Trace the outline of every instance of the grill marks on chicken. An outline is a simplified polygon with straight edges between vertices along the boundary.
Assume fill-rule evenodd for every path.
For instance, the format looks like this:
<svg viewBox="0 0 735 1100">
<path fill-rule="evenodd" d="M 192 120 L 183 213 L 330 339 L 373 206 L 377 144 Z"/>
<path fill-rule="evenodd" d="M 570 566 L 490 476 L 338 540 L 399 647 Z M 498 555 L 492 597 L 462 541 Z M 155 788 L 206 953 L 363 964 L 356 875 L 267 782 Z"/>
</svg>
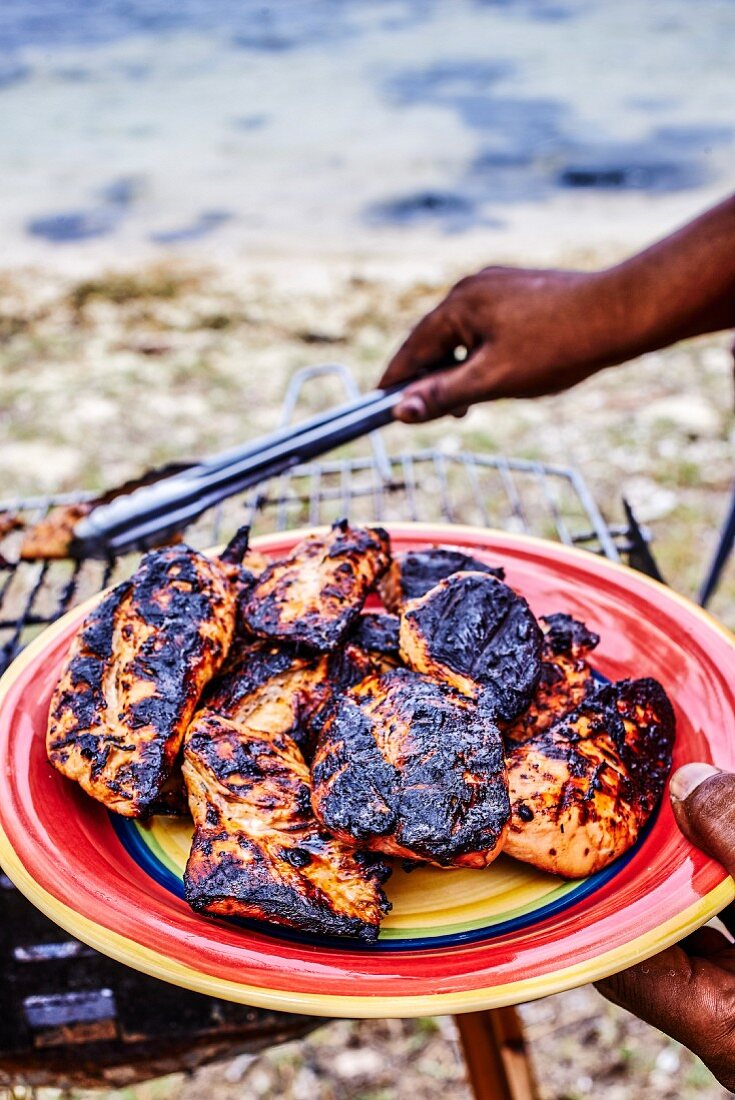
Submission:
<svg viewBox="0 0 735 1100">
<path fill-rule="evenodd" d="M 51 703 L 46 747 L 51 763 L 64 775 L 78 782 L 88 794 L 124 816 L 137 817 L 151 811 L 165 785 L 202 690 L 225 658 L 234 630 L 235 589 L 229 568 L 183 545 L 146 554 L 133 577 L 113 590 L 87 617 L 75 641 Z"/>
<path fill-rule="evenodd" d="M 264 732 L 205 708 L 198 714 L 187 733 L 183 769 L 196 830 L 184 878 L 186 899 L 195 910 L 213 915 L 249 917 L 326 935 L 356 937 L 371 943 L 377 938 L 381 919 L 391 907 L 381 887 L 391 869 L 369 853 L 360 852 L 323 831 L 312 814 L 310 772 L 294 740 L 285 734 Z"/>
<path fill-rule="evenodd" d="M 499 731 L 482 701 L 478 704 L 445 685 L 403 668 L 369 677 L 336 700 L 320 734 L 312 767 L 314 810 L 318 819 L 336 837 L 387 854 L 426 861 L 442 866 L 486 867 L 501 851 L 510 816 L 503 749 Z"/>
<path fill-rule="evenodd" d="M 661 795 L 670 766 L 675 729 L 675 715 L 662 686 L 653 679 L 626 680 L 606 686 L 545 732 L 513 748 L 508 757 L 508 773 L 513 815 L 505 849 L 508 854 L 550 872 L 572 879 L 592 874 L 625 852 L 635 841 Z"/>
<path fill-rule="evenodd" d="M 582 702 L 597 686 L 587 659 L 589 653 L 599 644 L 599 636 L 588 630 L 584 624 L 563 613 L 541 617 L 543 633 L 541 672 L 537 689 L 531 704 L 516 721 L 503 731 L 507 744 L 520 743 L 544 731 Z"/>
<path fill-rule="evenodd" d="M 401 655 L 410 667 L 450 686 L 471 697 L 485 693 L 493 696 L 496 718 L 512 722 L 530 703 L 537 685 L 541 669 L 542 633 L 526 601 L 501 581 L 486 573 L 459 572 L 440 582 L 425 595 L 408 603 L 402 610 L 400 632 Z"/>
<path fill-rule="evenodd" d="M 332 693 L 324 658 L 299 653 L 294 647 L 280 647 L 268 641 L 256 641 L 248 643 L 234 643 L 229 656 L 218 677 L 210 686 L 203 697 L 203 705 L 218 714 L 263 733 L 287 734 L 303 749 L 308 737 L 310 716 L 330 700 Z"/>
<path fill-rule="evenodd" d="M 319 651 L 329 651 L 335 649 L 357 617 L 368 593 L 388 566 L 390 558 L 389 536 L 380 528 L 351 527 L 345 520 L 333 526 L 328 535 L 307 537 L 286 557 L 270 565 L 258 579 L 242 609 L 243 624 L 258 636 L 300 643 Z"/>
<path fill-rule="evenodd" d="M 398 613 L 403 605 L 409 601 L 421 597 L 442 580 L 457 572 L 485 572 L 503 581 L 506 573 L 502 567 L 493 567 L 457 548 L 442 546 L 433 546 L 425 549 L 409 551 L 394 556 L 390 566 L 379 585 L 380 593 L 387 610 Z"/>
</svg>

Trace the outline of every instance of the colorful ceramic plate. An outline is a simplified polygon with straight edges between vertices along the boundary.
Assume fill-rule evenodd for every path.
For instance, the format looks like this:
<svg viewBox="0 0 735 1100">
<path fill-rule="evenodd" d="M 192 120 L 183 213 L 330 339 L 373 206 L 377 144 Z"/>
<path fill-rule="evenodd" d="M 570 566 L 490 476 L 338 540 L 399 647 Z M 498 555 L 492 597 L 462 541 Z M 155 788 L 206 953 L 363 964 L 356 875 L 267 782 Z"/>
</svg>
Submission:
<svg viewBox="0 0 735 1100">
<path fill-rule="evenodd" d="M 43 912 L 82 941 L 141 971 L 201 992 L 269 1008 L 342 1017 L 392 1017 L 460 1012 L 525 1001 L 599 978 L 655 953 L 706 921 L 734 897 L 733 883 L 719 865 L 690 846 L 676 829 L 667 798 L 634 849 L 599 875 L 570 884 L 503 857 L 485 871 L 398 870 L 387 885 L 394 907 L 374 948 L 299 934 L 263 924 L 208 919 L 195 915 L 181 898 L 181 879 L 190 831 L 184 823 L 160 818 L 145 826 L 114 817 L 48 766 L 43 743 L 49 700 L 72 636 L 93 601 L 58 622 L 29 646 L 0 683 L 0 861 L 10 878 Z M 735 770 L 735 640 L 697 607 L 637 573 L 585 552 L 533 539 L 473 528 L 406 525 L 390 527 L 396 551 L 438 542 L 459 545 L 506 569 L 508 582 L 526 595 L 537 615 L 563 610 L 580 617 L 603 638 L 595 658 L 600 675 L 614 679 L 651 674 L 662 681 L 674 701 L 679 723 L 674 765 L 701 759 Z M 258 548 L 276 556 L 286 552 L 303 533 L 292 532 L 257 540 Z"/>
</svg>

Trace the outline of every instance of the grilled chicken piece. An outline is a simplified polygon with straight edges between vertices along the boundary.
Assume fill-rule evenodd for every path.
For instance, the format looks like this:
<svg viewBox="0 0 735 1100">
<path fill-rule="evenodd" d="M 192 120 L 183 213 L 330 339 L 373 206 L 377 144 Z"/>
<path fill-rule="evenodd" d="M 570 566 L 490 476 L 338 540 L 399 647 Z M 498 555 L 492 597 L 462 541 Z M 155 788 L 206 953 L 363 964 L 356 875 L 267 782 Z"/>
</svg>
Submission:
<svg viewBox="0 0 735 1100">
<path fill-rule="evenodd" d="M 99 506 L 108 503 L 141 487 L 149 485 L 190 468 L 191 463 L 171 463 L 162 467 L 151 469 L 140 477 L 126 482 L 90 500 L 57 506 L 51 509 L 47 515 L 27 531 L 20 548 L 20 558 L 24 560 L 50 560 L 67 558 L 72 555 L 75 528 L 77 523 Z M 160 546 L 182 542 L 179 533 L 161 537 Z"/>
<path fill-rule="evenodd" d="M 608 684 L 547 731 L 513 748 L 508 757 L 508 778 L 513 811 L 505 851 L 548 872 L 576 879 L 596 872 L 626 851 L 635 841 L 661 795 L 670 767 L 676 717 L 661 684 L 651 678 Z"/>
<path fill-rule="evenodd" d="M 358 617 L 347 638 L 347 643 L 354 643 L 377 658 L 392 659 L 397 664 L 400 660 L 400 649 L 399 640 L 400 620 L 397 616 L 380 612 L 366 612 Z"/>
<path fill-rule="evenodd" d="M 52 560 L 68 558 L 76 524 L 93 510 L 95 504 L 91 501 L 83 501 L 64 505 L 59 505 L 51 509 L 47 515 L 28 530 L 21 545 L 19 557 L 23 560 Z"/>
<path fill-rule="evenodd" d="M 520 743 L 544 731 L 580 704 L 597 686 L 587 659 L 588 655 L 599 643 L 599 636 L 588 630 L 584 624 L 563 613 L 541 617 L 543 636 L 541 673 L 536 693 L 528 709 L 503 732 L 507 744 Z"/>
<path fill-rule="evenodd" d="M 78 782 L 88 794 L 123 816 L 137 817 L 151 812 L 166 783 L 202 690 L 226 657 L 234 629 L 237 568 L 206 557 L 186 545 L 147 553 L 132 578 L 115 587 L 87 617 L 77 636 L 51 702 L 47 738 L 48 759 L 62 774 Z"/>
<path fill-rule="evenodd" d="M 335 695 L 343 692 L 371 674 L 379 674 L 400 666 L 399 639 L 399 620 L 395 616 L 378 613 L 362 613 L 350 631 L 342 646 L 328 656 L 327 674 Z"/>
<path fill-rule="evenodd" d="M 186 899 L 196 911 L 214 915 L 249 917 L 326 935 L 356 937 L 370 943 L 376 940 L 381 919 L 391 907 L 381 887 L 391 870 L 386 864 L 323 832 L 311 812 L 309 770 L 295 741 L 285 734 L 263 732 L 242 721 L 226 718 L 206 708 L 199 712 L 186 735 L 183 768 L 196 829 L 184 877 Z"/>
<path fill-rule="evenodd" d="M 327 686 L 320 703 L 309 710 L 306 724 L 307 732 L 302 747 L 307 763 L 312 760 L 317 740 L 325 722 L 337 698 L 346 691 L 371 675 L 379 675 L 397 667 L 401 664 L 398 649 L 398 621 L 396 617 L 378 613 L 364 613 L 359 616 L 343 644 L 330 654 L 322 656 L 315 671 L 315 676 L 321 676 Z"/>
<path fill-rule="evenodd" d="M 248 549 L 243 556 L 240 563 L 241 569 L 247 572 L 255 579 L 259 577 L 271 563 L 271 559 L 264 554 L 256 550 Z"/>
<path fill-rule="evenodd" d="M 440 582 L 425 595 L 406 604 L 401 612 L 400 641 L 401 656 L 409 667 L 448 684 L 468 696 L 491 693 L 495 701 L 496 717 L 507 722 L 516 718 L 530 703 L 537 685 L 541 669 L 542 633 L 526 601 L 501 581 L 486 573 L 459 572 Z"/>
<path fill-rule="evenodd" d="M 388 566 L 390 553 L 389 536 L 380 528 L 350 527 L 346 520 L 333 526 L 327 535 L 309 536 L 296 546 L 287 557 L 270 565 L 258 580 L 244 605 L 242 618 L 245 626 L 258 636 L 304 644 L 319 651 L 329 651 L 335 649 L 357 617 L 368 593 Z"/>
<path fill-rule="evenodd" d="M 222 716 L 264 734 L 289 735 L 303 751 L 309 735 L 309 720 L 311 715 L 326 705 L 332 698 L 333 689 L 327 665 L 328 658 L 300 652 L 294 647 L 280 646 L 269 641 L 256 640 L 246 644 L 236 641 L 219 675 L 212 683 L 202 699 L 202 705 Z"/>
<path fill-rule="evenodd" d="M 409 551 L 394 556 L 388 570 L 381 580 L 379 586 L 380 595 L 387 609 L 391 612 L 398 613 L 406 602 L 421 597 L 442 580 L 457 572 L 484 572 L 504 581 L 505 573 L 503 567 L 493 567 L 457 548 L 446 546 L 433 546 L 424 549 Z"/>
<path fill-rule="evenodd" d="M 312 770 L 313 787 L 312 803 L 317 819 L 336 837 L 376 851 L 444 866 L 484 867 L 493 861 L 502 848 L 508 825 L 510 807 L 502 743 L 499 731 L 483 705 L 410 670 L 398 669 L 379 676 L 370 676 L 335 701 L 318 739 Z"/>
<path fill-rule="evenodd" d="M 151 803 L 148 812 L 151 816 L 156 815 L 174 817 L 189 817 L 189 811 L 188 800 L 182 772 L 182 755 L 180 751 L 171 769 L 171 771 L 160 790 L 155 800 Z"/>
</svg>

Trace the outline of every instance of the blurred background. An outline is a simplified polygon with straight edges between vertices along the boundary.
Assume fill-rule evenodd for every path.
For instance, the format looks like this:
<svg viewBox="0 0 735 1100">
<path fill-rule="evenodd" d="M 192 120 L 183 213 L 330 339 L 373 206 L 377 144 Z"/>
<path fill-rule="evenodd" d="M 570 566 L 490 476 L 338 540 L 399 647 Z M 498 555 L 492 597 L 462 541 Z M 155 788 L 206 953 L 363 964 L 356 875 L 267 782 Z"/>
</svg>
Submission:
<svg viewBox="0 0 735 1100">
<path fill-rule="evenodd" d="M 157 463 L 223 449 L 274 426 L 287 381 L 300 366 L 342 360 L 368 389 L 407 330 L 456 278 L 489 263 L 591 267 L 614 263 L 735 189 L 735 1 L 619 0 L 614 4 L 580 0 L 238 0 L 2 0 L 0 24 L 0 497 L 110 487 Z M 665 576 L 679 591 L 694 594 L 715 544 L 733 482 L 732 343 L 727 335 L 693 341 L 607 373 L 561 397 L 477 408 L 463 421 L 385 430 L 387 447 L 462 449 L 575 465 L 581 469 L 607 519 L 620 520 L 623 492 L 654 537 L 654 551 Z M 147 1100 L 206 1096 L 370 1100 L 469 1096 L 450 1021 L 327 1024 L 308 1040 L 217 1067 L 108 1095 Z M 544 1098 L 717 1097 L 726 1095 L 688 1052 L 611 1007 L 588 988 L 529 1006 L 523 1012 Z M 722 620 L 735 627 L 735 569 L 731 568 L 712 606 Z M 306 395 L 307 408 L 336 397 L 326 383 Z"/>
</svg>

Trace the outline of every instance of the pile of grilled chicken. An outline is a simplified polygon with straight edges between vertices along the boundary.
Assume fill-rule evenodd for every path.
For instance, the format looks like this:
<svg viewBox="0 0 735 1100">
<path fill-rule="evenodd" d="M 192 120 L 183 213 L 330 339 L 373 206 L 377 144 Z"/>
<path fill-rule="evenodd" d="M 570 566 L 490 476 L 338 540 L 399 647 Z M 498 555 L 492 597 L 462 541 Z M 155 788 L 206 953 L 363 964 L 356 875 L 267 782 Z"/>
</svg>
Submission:
<svg viewBox="0 0 735 1100">
<path fill-rule="evenodd" d="M 314 932 L 374 941 L 389 904 L 382 886 L 392 870 L 386 856 L 443 867 L 485 868 L 502 852 L 552 873 L 575 879 L 599 870 L 632 846 L 660 796 L 671 762 L 675 715 L 663 688 L 652 678 L 608 683 L 593 675 L 588 657 L 600 639 L 581 623 L 560 612 L 536 619 L 524 598 L 504 583 L 504 572 L 451 547 L 437 547 L 391 556 L 389 537 L 383 529 L 352 527 L 343 520 L 327 534 L 308 536 L 283 559 L 270 562 L 247 548 L 247 532 L 240 532 L 218 560 L 181 545 L 149 552 L 132 578 L 115 588 L 84 621 L 50 705 L 47 747 L 51 764 L 111 810 L 132 817 L 190 809 L 195 830 L 185 874 L 185 895 L 194 910 L 213 915 L 250 917 Z M 377 589 L 388 612 L 363 612 L 366 597 Z"/>
</svg>

